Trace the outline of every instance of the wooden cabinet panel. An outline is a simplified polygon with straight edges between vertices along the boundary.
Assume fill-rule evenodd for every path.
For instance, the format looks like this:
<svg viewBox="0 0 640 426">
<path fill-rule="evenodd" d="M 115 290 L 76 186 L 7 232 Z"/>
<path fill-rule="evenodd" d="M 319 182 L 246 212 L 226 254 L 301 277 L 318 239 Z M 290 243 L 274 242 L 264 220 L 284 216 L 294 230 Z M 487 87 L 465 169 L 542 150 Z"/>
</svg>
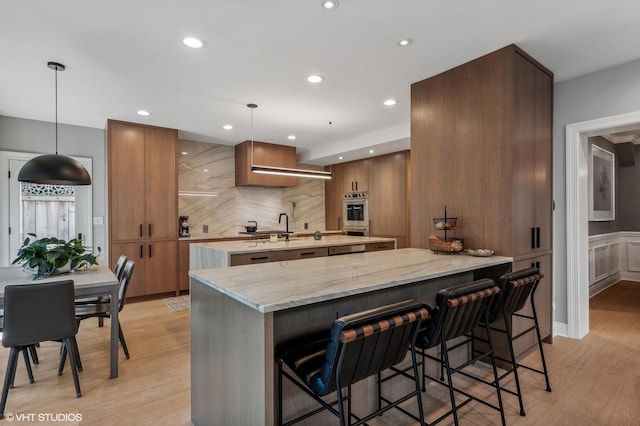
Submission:
<svg viewBox="0 0 640 426">
<path fill-rule="evenodd" d="M 235 146 L 235 186 L 242 186 L 293 187 L 297 181 L 295 177 L 253 173 L 251 170 L 251 165 L 257 165 L 290 168 L 296 168 L 297 164 L 297 159 L 296 148 L 291 146 L 279 145 L 255 141 L 245 141 Z"/>
<path fill-rule="evenodd" d="M 407 217 L 408 211 L 407 207 L 406 180 L 406 152 L 396 153 L 372 158 L 369 176 L 369 234 L 373 236 L 402 237 L 407 235 Z"/>
<path fill-rule="evenodd" d="M 146 237 L 153 239 L 175 239 L 177 232 L 177 205 L 176 201 L 177 187 L 177 132 L 174 130 L 147 128 L 145 132 L 145 172 L 146 178 L 145 182 L 146 200 L 147 207 L 146 212 Z"/>
<path fill-rule="evenodd" d="M 190 241 L 179 241 L 178 244 L 178 288 L 180 291 L 189 290 L 189 278 L 188 274 L 189 270 L 189 249 Z"/>
<path fill-rule="evenodd" d="M 146 254 L 147 258 L 146 267 L 146 294 L 158 294 L 172 292 L 176 292 L 176 285 L 178 262 L 177 241 L 150 241 L 146 243 Z"/>
<path fill-rule="evenodd" d="M 327 246 L 322 248 L 318 248 L 300 249 L 290 250 L 286 251 L 287 260 L 294 260 L 311 258 L 328 256 L 328 250 Z"/>
<path fill-rule="evenodd" d="M 146 295 L 146 256 L 143 242 L 132 242 L 130 243 L 112 243 L 110 246 L 110 264 L 112 268 L 115 264 L 119 256 L 123 254 L 130 260 L 135 262 L 134 272 L 133 273 L 127 291 L 127 298 Z"/>
<path fill-rule="evenodd" d="M 286 251 L 272 251 L 270 252 L 253 253 L 233 254 L 230 257 L 230 266 L 236 266 L 250 264 L 254 264 L 272 262 L 282 261 L 287 260 L 287 256 Z"/>
<path fill-rule="evenodd" d="M 332 179 L 325 181 L 325 230 L 341 230 L 344 224 L 343 220 L 343 168 L 341 164 L 331 166 Z"/>
<path fill-rule="evenodd" d="M 111 241 L 119 241 L 135 239 L 144 238 L 145 210 L 144 198 L 139 195 L 145 193 L 145 161 L 144 128 L 121 123 L 109 123 L 108 161 L 109 181 L 109 232 Z"/>
<path fill-rule="evenodd" d="M 373 251 L 392 250 L 395 249 L 395 243 L 393 242 L 380 242 L 376 243 L 370 243 L 366 244 L 365 250 L 368 252 Z"/>
<path fill-rule="evenodd" d="M 369 170 L 370 160 L 359 160 L 345 163 L 342 163 L 343 169 L 343 193 L 354 192 L 365 192 L 369 190 Z"/>
</svg>

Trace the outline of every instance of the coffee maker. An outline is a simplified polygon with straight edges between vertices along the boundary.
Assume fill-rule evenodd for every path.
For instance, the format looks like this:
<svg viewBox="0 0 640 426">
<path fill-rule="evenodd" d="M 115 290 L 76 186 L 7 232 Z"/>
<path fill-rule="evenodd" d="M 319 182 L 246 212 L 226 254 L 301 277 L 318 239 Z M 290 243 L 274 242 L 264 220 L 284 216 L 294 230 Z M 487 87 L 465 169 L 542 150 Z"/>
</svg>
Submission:
<svg viewBox="0 0 640 426">
<path fill-rule="evenodd" d="M 189 228 L 188 221 L 189 216 L 180 216 L 179 219 L 179 236 L 182 237 L 188 237 L 190 236 L 189 232 Z"/>
</svg>

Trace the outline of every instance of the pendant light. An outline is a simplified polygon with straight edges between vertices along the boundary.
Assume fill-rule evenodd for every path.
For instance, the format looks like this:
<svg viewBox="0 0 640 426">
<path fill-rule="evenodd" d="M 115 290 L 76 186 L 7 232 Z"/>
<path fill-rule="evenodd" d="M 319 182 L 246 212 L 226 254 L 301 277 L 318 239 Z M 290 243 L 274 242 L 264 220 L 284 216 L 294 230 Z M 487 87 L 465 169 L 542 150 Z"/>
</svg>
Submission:
<svg viewBox="0 0 640 426">
<path fill-rule="evenodd" d="M 258 165 L 254 164 L 254 155 L 253 157 L 254 149 L 253 126 L 253 111 L 258 105 L 251 103 L 246 106 L 251 109 L 251 171 L 255 173 L 297 177 L 323 179 L 331 179 L 331 172 L 303 169 Z"/>
<path fill-rule="evenodd" d="M 78 161 L 67 156 L 58 154 L 58 131 L 57 96 L 57 79 L 58 71 L 65 71 L 65 66 L 56 62 L 48 62 L 47 66 L 51 69 L 55 71 L 55 139 L 56 147 L 55 154 L 46 154 L 35 157 L 28 161 L 21 169 L 18 176 L 18 181 L 42 184 L 65 185 L 91 185 L 91 179 L 89 174 L 83 165 Z"/>
</svg>

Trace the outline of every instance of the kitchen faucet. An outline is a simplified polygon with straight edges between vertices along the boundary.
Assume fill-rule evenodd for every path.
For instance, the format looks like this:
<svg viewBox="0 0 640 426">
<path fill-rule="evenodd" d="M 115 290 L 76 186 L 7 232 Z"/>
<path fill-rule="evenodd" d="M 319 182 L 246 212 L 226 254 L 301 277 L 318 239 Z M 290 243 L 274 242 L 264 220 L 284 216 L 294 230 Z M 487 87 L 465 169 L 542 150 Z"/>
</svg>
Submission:
<svg viewBox="0 0 640 426">
<path fill-rule="evenodd" d="M 288 214 L 286 213 L 280 213 L 278 221 L 279 225 L 281 222 L 282 216 L 285 216 L 286 221 L 285 236 L 285 241 L 289 241 L 289 225 Z"/>
</svg>

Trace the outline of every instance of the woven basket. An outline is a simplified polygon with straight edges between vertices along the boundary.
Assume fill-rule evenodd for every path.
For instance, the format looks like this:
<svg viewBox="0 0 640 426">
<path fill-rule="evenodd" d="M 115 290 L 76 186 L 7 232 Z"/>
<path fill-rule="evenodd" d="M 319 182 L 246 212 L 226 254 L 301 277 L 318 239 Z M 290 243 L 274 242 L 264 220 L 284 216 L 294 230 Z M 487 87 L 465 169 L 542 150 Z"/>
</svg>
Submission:
<svg viewBox="0 0 640 426">
<path fill-rule="evenodd" d="M 428 241 L 429 247 L 433 252 L 440 253 L 457 253 L 463 251 L 463 239 L 450 239 L 444 240 L 436 236 L 429 236 Z"/>
</svg>

